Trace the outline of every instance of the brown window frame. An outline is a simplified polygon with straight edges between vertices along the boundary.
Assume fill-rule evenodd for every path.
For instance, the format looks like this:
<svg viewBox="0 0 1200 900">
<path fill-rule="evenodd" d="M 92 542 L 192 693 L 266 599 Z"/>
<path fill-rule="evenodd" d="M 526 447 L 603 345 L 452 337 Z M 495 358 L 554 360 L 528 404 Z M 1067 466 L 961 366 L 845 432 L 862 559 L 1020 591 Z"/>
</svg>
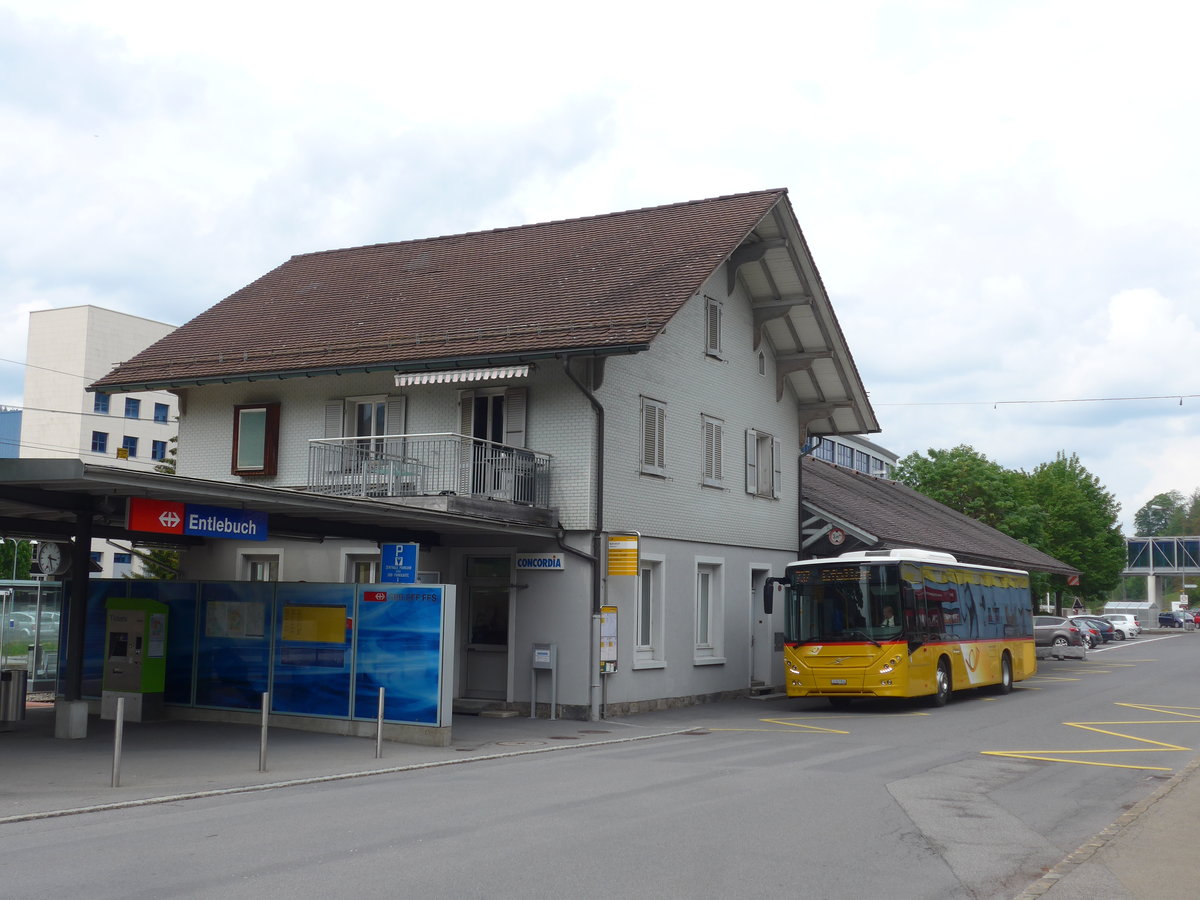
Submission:
<svg viewBox="0 0 1200 900">
<path fill-rule="evenodd" d="M 277 462 L 279 437 L 280 403 L 266 403 L 235 405 L 233 409 L 233 424 L 231 474 L 244 477 L 273 476 L 277 474 Z M 261 467 L 239 467 L 238 462 L 240 443 L 240 427 L 243 411 L 263 410 L 266 414 L 263 439 L 263 463 Z"/>
</svg>

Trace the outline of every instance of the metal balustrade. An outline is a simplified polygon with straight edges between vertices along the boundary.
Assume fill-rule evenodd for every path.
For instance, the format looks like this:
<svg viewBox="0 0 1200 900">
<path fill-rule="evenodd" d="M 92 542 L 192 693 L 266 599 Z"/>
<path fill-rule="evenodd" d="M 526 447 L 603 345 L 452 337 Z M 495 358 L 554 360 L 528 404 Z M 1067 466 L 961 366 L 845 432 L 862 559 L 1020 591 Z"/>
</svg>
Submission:
<svg viewBox="0 0 1200 900">
<path fill-rule="evenodd" d="M 450 433 L 316 439 L 310 441 L 308 489 L 312 492 L 339 496 L 398 497 L 460 495 L 548 508 L 549 504 L 551 456 L 525 449 Z"/>
</svg>

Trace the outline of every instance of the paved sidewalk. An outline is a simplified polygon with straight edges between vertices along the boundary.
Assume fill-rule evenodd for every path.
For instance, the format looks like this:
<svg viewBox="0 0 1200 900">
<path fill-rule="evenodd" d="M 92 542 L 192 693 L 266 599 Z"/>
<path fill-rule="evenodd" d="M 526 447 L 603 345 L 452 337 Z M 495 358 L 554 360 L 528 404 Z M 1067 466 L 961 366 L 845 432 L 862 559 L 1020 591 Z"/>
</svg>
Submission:
<svg viewBox="0 0 1200 900">
<path fill-rule="evenodd" d="M 1137 804 L 1017 896 L 1016 900 L 1192 900 L 1200 895 L 1200 877 L 1190 843 L 1200 814 L 1200 762 L 1198 758 L 1151 795 Z"/>
<path fill-rule="evenodd" d="M 351 737 L 269 727 L 266 772 L 259 772 L 261 727 L 253 725 L 173 720 L 124 724 L 119 785 L 113 788 L 114 722 L 90 717 L 85 739 L 54 739 L 55 717 L 53 704 L 30 704 L 25 721 L 0 724 L 0 824 L 100 808 L 159 802 L 207 793 L 266 789 L 283 784 L 361 777 L 379 772 L 462 763 L 487 757 L 544 752 L 602 742 L 637 740 L 695 730 L 706 706 L 599 722 L 521 717 L 497 718 L 456 714 L 450 747 L 428 747 L 384 740 L 377 760 L 375 738 Z"/>
<path fill-rule="evenodd" d="M 375 739 L 319 734 L 274 727 L 270 729 L 266 772 L 259 772 L 260 726 L 170 720 L 125 725 L 119 787 L 112 787 L 114 723 L 89 717 L 87 738 L 76 740 L 54 739 L 54 708 L 49 704 L 31 704 L 25 721 L 0 725 L 0 825 L 91 810 L 165 802 L 192 797 L 368 776 L 374 773 L 459 764 L 486 758 L 545 752 L 606 742 L 627 742 L 703 730 L 756 708 L 769 716 L 770 704 L 736 701 L 595 721 L 455 716 L 450 747 L 427 747 L 384 741 L 380 760 L 375 758 Z M 1198 759 L 1021 892 L 1014 900 L 1191 900 L 1200 895 L 1200 875 L 1188 844 L 1200 814 L 1200 763 Z"/>
</svg>

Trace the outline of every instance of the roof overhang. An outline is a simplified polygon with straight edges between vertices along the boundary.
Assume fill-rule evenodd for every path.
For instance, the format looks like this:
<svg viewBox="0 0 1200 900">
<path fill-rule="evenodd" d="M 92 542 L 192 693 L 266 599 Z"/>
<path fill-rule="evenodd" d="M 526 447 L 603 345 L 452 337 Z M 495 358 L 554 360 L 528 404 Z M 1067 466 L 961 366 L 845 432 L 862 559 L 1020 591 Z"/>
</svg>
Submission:
<svg viewBox="0 0 1200 900">
<path fill-rule="evenodd" d="M 726 274 L 728 292 L 740 285 L 752 303 L 755 349 L 766 343 L 774 350 L 777 400 L 790 396 L 809 435 L 826 435 L 878 433 L 881 429 L 829 299 L 789 202 L 778 202 L 728 260 Z"/>
<path fill-rule="evenodd" d="M 541 361 L 573 357 L 602 357 L 634 354 L 647 351 L 650 347 L 649 342 L 617 345 L 570 347 L 539 352 L 432 358 L 415 363 L 367 363 L 356 366 L 335 366 L 239 373 L 208 377 L 166 378 L 148 380 L 108 381 L 102 385 L 90 384 L 84 390 L 107 393 L 122 393 L 155 390 L 171 390 L 215 384 L 239 383 L 316 377 L 328 375 L 365 374 L 388 372 L 407 374 L 464 369 L 480 370 L 496 367 L 519 367 Z"/>
</svg>

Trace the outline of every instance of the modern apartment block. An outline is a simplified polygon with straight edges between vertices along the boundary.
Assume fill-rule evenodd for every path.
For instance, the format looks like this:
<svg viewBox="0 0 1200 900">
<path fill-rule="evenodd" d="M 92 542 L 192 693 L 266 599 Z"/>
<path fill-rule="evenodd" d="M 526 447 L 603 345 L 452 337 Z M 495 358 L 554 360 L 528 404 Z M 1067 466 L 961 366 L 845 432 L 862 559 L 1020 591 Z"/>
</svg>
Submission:
<svg viewBox="0 0 1200 900">
<path fill-rule="evenodd" d="M 90 463 L 151 470 L 170 455 L 171 440 L 177 433 L 178 401 L 167 391 L 144 391 L 115 396 L 86 392 L 88 384 L 175 330 L 175 326 L 90 305 L 31 312 L 29 318 L 23 414 L 21 420 L 19 458 L 81 458 Z M 101 566 L 100 577 L 121 577 L 134 571 L 134 558 L 129 549 L 100 540 L 93 542 L 92 559 Z"/>
</svg>

